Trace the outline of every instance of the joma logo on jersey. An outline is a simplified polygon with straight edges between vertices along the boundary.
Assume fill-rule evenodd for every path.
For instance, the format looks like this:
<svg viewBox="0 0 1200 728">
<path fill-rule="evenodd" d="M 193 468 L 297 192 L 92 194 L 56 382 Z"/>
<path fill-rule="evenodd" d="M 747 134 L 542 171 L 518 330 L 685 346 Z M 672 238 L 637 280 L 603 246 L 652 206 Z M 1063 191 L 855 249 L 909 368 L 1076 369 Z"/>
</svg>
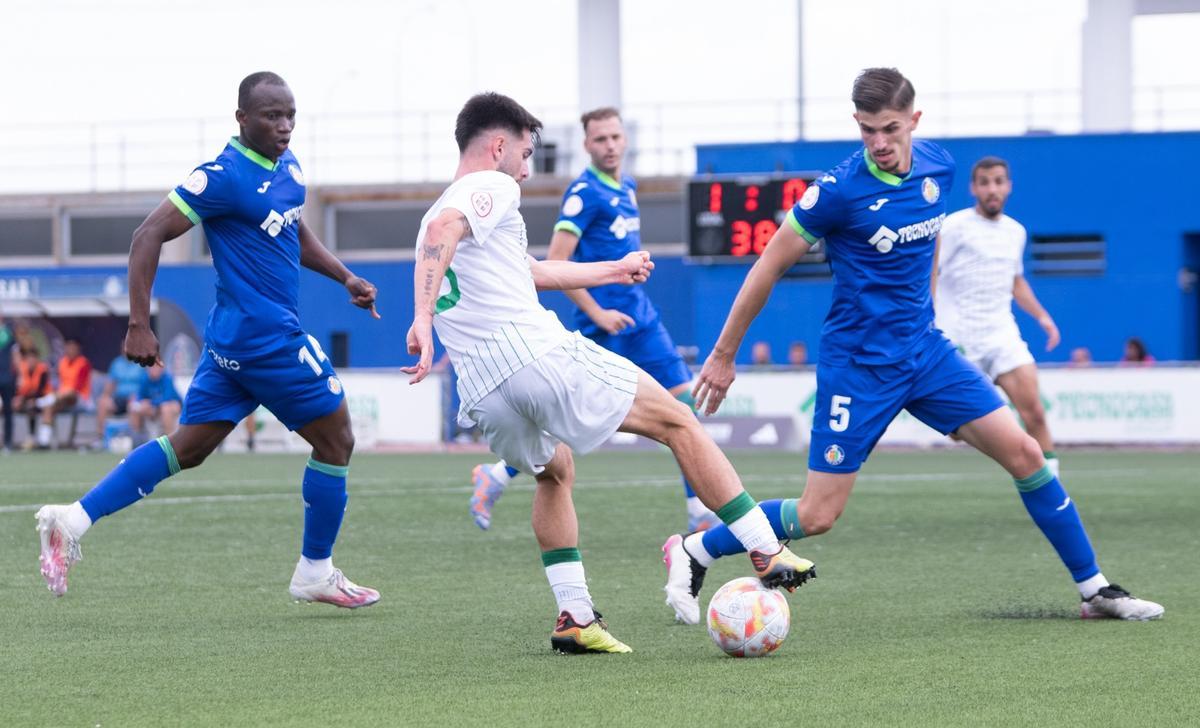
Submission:
<svg viewBox="0 0 1200 728">
<path fill-rule="evenodd" d="M 636 217 L 632 218 L 625 218 L 624 216 L 618 215 L 608 229 L 617 240 L 624 240 L 629 232 L 636 232 L 640 230 L 640 218 Z"/>
<path fill-rule="evenodd" d="M 905 243 L 934 236 L 939 232 L 945 217 L 944 213 L 933 218 L 917 223 L 901 227 L 899 231 L 894 231 L 882 224 L 867 242 L 873 246 L 881 253 L 888 253 L 896 243 Z"/>
<path fill-rule="evenodd" d="M 270 210 L 268 216 L 260 225 L 260 229 L 264 230 L 273 238 L 279 235 L 283 228 L 294 223 L 300 219 L 303 209 L 303 205 L 290 209 L 281 214 L 274 210 Z"/>
</svg>

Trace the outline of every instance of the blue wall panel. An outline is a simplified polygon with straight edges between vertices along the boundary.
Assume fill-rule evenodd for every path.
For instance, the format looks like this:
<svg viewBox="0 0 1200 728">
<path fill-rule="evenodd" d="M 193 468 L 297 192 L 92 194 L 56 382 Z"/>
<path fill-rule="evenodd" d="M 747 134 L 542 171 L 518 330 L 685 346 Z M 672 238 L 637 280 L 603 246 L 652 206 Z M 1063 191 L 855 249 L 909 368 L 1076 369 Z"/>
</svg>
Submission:
<svg viewBox="0 0 1200 728">
<path fill-rule="evenodd" d="M 1011 163 L 1015 188 L 1006 212 L 1024 224 L 1031 235 L 1100 233 L 1107 242 L 1107 272 L 1094 278 L 1028 273 L 1033 288 L 1062 330 L 1063 342 L 1054 352 L 1044 353 L 1044 334 L 1028 316 L 1018 312 L 1018 321 L 1038 360 L 1065 361 L 1074 346 L 1089 346 L 1097 360 L 1116 360 L 1126 337 L 1140 335 L 1158 359 L 1197 359 L 1196 294 L 1179 288 L 1179 272 L 1185 264 L 1186 234 L 1200 232 L 1200 217 L 1195 200 L 1199 190 L 1188 162 L 1200 156 L 1200 134 L 1193 133 L 966 138 L 939 140 L 957 159 L 960 173 L 947 203 L 952 211 L 972 205 L 967 187 L 970 165 L 986 154 L 1002 156 Z M 706 145 L 697 151 L 697 168 L 703 172 L 722 173 L 823 170 L 834 166 L 861 146 L 858 141 Z M 829 305 L 829 287 L 784 281 L 748 339 L 786 340 L 790 336 L 815 338 L 809 325 L 792 317 L 798 309 L 822 318 Z M 741 269 L 713 269 L 701 275 L 696 290 L 712 290 L 714 301 L 727 294 L 728 278 L 741 275 Z M 702 350 L 716 338 L 708 315 L 696 324 Z"/>
</svg>

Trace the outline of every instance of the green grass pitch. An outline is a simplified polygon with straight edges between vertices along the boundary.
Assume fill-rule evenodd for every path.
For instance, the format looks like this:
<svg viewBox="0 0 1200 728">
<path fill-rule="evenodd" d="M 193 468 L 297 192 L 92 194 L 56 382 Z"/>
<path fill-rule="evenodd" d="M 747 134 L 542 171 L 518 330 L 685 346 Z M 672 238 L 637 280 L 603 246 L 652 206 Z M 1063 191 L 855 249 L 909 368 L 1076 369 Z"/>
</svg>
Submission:
<svg viewBox="0 0 1200 728">
<path fill-rule="evenodd" d="M 701 627 L 676 626 L 663 600 L 660 544 L 683 520 L 681 493 L 672 459 L 666 453 L 593 455 L 579 460 L 576 496 L 584 561 L 593 595 L 614 634 L 634 648 L 633 655 L 557 656 L 547 646 L 555 612 L 530 528 L 531 479 L 519 480 L 497 506 L 492 531 L 479 532 L 467 516 L 468 471 L 480 456 L 359 455 L 351 467 L 351 500 L 335 559 L 351 578 L 382 591 L 379 605 L 352 612 L 291 602 L 286 588 L 300 544 L 302 456 L 222 456 L 162 484 L 149 500 L 98 524 L 87 536 L 66 597 L 52 598 L 37 572 L 36 504 L 74 500 L 116 462 L 111 456 L 36 455 L 0 457 L 0 726 L 326 725 L 594 725 L 1001 726 L 1194 725 L 1200 714 L 1200 586 L 1200 453 L 1066 452 L 1064 478 L 1083 515 L 1107 576 L 1135 593 L 1165 603 L 1167 617 L 1155 623 L 1082 622 L 1069 576 L 1027 516 L 1003 471 L 973 452 L 877 453 L 864 471 L 842 519 L 831 533 L 792 546 L 818 563 L 820 578 L 791 595 L 792 633 L 777 654 L 756 661 L 726 658 Z M 799 495 L 805 459 L 789 454 L 733 457 L 752 495 L 759 499 Z M 748 560 L 735 557 L 712 568 L 702 599 L 723 582 L 749 572 Z"/>
</svg>

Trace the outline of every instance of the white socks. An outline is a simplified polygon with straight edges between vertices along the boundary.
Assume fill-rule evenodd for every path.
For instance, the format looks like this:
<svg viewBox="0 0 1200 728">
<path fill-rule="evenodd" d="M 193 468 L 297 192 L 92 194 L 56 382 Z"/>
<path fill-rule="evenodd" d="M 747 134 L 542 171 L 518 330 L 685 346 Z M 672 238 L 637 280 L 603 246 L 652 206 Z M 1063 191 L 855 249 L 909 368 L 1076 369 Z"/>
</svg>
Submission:
<svg viewBox="0 0 1200 728">
<path fill-rule="evenodd" d="M 493 478 L 503 486 L 507 486 L 513 477 L 508 474 L 506 469 L 507 465 L 506 461 L 501 460 L 491 466 L 490 473 Z"/>
<path fill-rule="evenodd" d="M 578 624 L 585 625 L 594 619 L 593 603 L 587 586 L 584 569 L 581 561 L 570 561 L 555 564 L 545 567 L 545 571 L 556 600 L 559 612 L 566 610 Z"/>
<path fill-rule="evenodd" d="M 53 433 L 52 426 L 48 424 L 42 423 L 38 425 L 36 437 L 37 444 L 42 447 L 47 447 L 51 445 L 51 442 Z"/>
<path fill-rule="evenodd" d="M 1088 600 L 1097 594 L 1102 587 L 1110 586 L 1108 580 L 1104 577 L 1102 573 L 1097 573 L 1096 575 L 1076 584 L 1083 600 Z"/>
<path fill-rule="evenodd" d="M 760 507 L 756 506 L 732 523 L 728 524 L 729 529 L 748 551 L 764 551 L 772 554 L 778 552 L 781 546 L 766 516 Z"/>
<path fill-rule="evenodd" d="M 714 514 L 703 503 L 697 496 L 686 497 L 686 508 L 689 519 L 694 520 L 706 517 Z M 714 522 L 716 521 L 714 516 Z"/>
<path fill-rule="evenodd" d="M 311 559 L 301 556 L 294 573 L 293 579 L 305 583 L 310 583 L 317 582 L 328 577 L 333 571 L 332 558 L 318 559 Z"/>
<path fill-rule="evenodd" d="M 700 531 L 686 536 L 683 542 L 683 547 L 686 552 L 702 566 L 707 568 L 713 564 L 716 560 L 705 548 L 703 544 L 703 538 L 704 532 Z"/>
<path fill-rule="evenodd" d="M 66 520 L 66 526 L 71 533 L 76 539 L 80 539 L 92 525 L 92 521 L 78 500 L 67 507 Z"/>
<path fill-rule="evenodd" d="M 1059 478 L 1059 471 L 1060 465 L 1058 457 L 1048 458 L 1045 461 L 1047 467 L 1055 478 Z"/>
</svg>

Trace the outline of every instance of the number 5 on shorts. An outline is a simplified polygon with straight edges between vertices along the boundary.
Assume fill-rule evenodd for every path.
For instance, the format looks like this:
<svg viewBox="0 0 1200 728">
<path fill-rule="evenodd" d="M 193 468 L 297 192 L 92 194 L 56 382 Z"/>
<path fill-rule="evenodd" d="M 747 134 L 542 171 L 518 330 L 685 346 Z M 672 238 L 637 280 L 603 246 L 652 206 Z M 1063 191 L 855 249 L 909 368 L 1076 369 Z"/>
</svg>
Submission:
<svg viewBox="0 0 1200 728">
<path fill-rule="evenodd" d="M 850 412 L 848 408 L 852 401 L 851 397 L 839 395 L 834 395 L 831 400 L 831 417 L 829 425 L 831 429 L 836 432 L 843 432 L 848 428 L 850 421 Z"/>
<path fill-rule="evenodd" d="M 321 376 L 323 372 L 319 362 L 323 362 L 328 359 L 317 340 L 312 336 L 308 334 L 307 338 L 313 352 L 310 352 L 309 347 L 302 345 L 298 351 L 298 360 L 308 365 L 316 376 Z"/>
</svg>

